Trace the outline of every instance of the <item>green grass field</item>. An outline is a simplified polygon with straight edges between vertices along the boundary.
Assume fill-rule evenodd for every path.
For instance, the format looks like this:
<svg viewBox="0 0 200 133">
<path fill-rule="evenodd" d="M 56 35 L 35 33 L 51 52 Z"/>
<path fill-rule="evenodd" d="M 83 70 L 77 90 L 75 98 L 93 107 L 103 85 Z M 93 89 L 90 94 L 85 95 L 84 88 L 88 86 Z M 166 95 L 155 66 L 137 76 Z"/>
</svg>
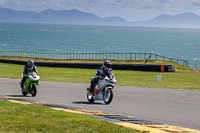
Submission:
<svg viewBox="0 0 200 133">
<path fill-rule="evenodd" d="M 113 70 L 114 73 L 117 80 L 117 85 L 124 86 L 128 86 L 149 87 L 164 88 L 179 89 L 200 90 L 200 70 L 194 70 L 173 62 L 172 62 L 153 61 L 148 63 L 161 64 L 175 64 L 175 68 L 176 72 L 151 72 L 133 71 L 117 70 Z M 96 76 L 95 75 L 97 70 L 91 69 L 83 69 L 69 68 L 37 67 L 38 70 L 42 81 L 56 81 L 63 82 L 84 83 L 90 83 L 90 77 Z M 0 77 L 3 78 L 9 78 L 20 79 L 21 73 L 23 69 L 23 65 L 16 65 L 12 64 L 0 63 Z M 134 63 L 134 61 L 126 61 L 123 60 L 119 61 L 111 61 L 114 63 Z M 157 82 L 157 75 L 162 75 L 162 82 Z M 102 62 L 102 60 L 85 60 L 85 62 Z M 36 59 L 36 61 L 42 61 L 45 59 Z M 77 62 L 80 60 L 74 60 L 70 62 Z M 71 60 L 65 60 L 65 62 L 67 62 Z M 23 58 L 24 60 L 27 58 Z M 140 63 L 142 62 L 136 61 Z M 53 61 L 55 60 L 50 60 Z"/>
<path fill-rule="evenodd" d="M 78 133 L 82 132 L 83 133 L 88 133 L 113 132 L 113 133 L 117 132 L 121 132 L 128 133 L 126 132 L 135 133 L 143 133 L 132 129 L 119 126 L 99 119 L 88 116 L 60 111 L 53 110 L 46 107 L 29 105 L 25 105 L 3 101 L 0 100 L 0 132 L 43 132 L 62 133 L 60 132 Z"/>
<path fill-rule="evenodd" d="M 77 114 L 62 112 L 64 111 L 56 111 L 45 107 L 37 106 L 23 105 L 0 100 L 0 132 L 71 132 L 125 132 L 138 132 L 128 128 L 121 127 L 117 125 L 100 120 L 95 118 Z M 153 87 L 162 88 L 183 89 L 196 90 L 200 90 L 200 70 L 194 70 L 172 62 L 152 61 L 148 63 L 157 64 L 175 64 L 175 68 L 176 72 L 167 72 L 163 73 L 159 72 L 148 72 L 136 71 L 114 70 L 113 71 L 118 82 L 117 85 L 126 86 Z M 62 68 L 48 67 L 37 67 L 42 81 L 51 81 L 66 82 L 81 83 L 85 83 L 89 84 L 90 77 L 93 77 L 96 73 L 97 70 L 91 69 Z M 9 64 L 5 63 L 0 63 L 0 78 L 6 78 L 21 79 L 21 74 L 24 66 L 22 65 Z M 33 59 L 36 61 L 48 61 L 71 62 L 82 62 L 101 63 L 103 60 L 55 60 Z M 133 61 L 116 60 L 111 63 L 143 63 L 143 61 Z M 162 75 L 162 82 L 157 82 L 157 75 Z M 27 58 L 17 58 L 17 60 L 27 60 Z M 15 58 L 9 57 L 10 60 Z"/>
</svg>

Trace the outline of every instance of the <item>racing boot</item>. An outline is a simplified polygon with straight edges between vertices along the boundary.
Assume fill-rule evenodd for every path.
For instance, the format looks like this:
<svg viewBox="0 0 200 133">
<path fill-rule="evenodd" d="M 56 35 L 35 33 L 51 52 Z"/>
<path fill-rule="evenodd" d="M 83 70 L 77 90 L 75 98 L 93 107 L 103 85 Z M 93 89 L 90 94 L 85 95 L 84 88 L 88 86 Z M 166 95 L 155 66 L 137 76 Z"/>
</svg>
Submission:
<svg viewBox="0 0 200 133">
<path fill-rule="evenodd" d="M 19 83 L 21 88 L 23 88 L 23 86 L 22 81 Z"/>
<path fill-rule="evenodd" d="M 91 84 L 89 88 L 89 90 L 92 94 L 94 91 L 94 87 L 96 86 Z"/>
</svg>

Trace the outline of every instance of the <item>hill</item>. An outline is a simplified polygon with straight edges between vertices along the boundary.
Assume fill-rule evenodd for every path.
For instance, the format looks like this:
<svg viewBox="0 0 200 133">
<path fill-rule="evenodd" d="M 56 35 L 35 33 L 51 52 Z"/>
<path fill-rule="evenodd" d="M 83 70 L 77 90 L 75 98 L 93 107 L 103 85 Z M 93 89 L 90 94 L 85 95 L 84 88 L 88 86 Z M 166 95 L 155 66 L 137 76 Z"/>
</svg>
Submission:
<svg viewBox="0 0 200 133">
<path fill-rule="evenodd" d="M 152 19 L 146 21 L 128 22 L 124 19 L 120 17 L 112 16 L 114 17 L 100 17 L 92 13 L 83 12 L 76 9 L 68 10 L 56 10 L 48 9 L 40 12 L 28 11 L 22 11 L 5 8 L 0 8 L 0 22 L 5 22 L 26 23 L 39 23 L 60 24 L 67 24 L 88 25 L 102 25 L 119 26 L 123 26 L 144 27 L 157 27 L 178 28 L 200 28 L 200 16 L 197 15 L 191 12 L 174 15 L 163 14 Z"/>
<path fill-rule="evenodd" d="M 93 25 L 124 25 L 126 22 L 127 21 L 122 18 L 118 17 L 107 17 L 103 18 L 91 13 L 83 12 L 80 11 L 76 9 L 68 10 L 56 10 L 48 9 L 41 12 L 25 11 L 14 10 L 5 8 L 0 8 L 0 22 L 8 22 L 27 23 L 42 23 L 61 24 L 74 24 Z"/>
<path fill-rule="evenodd" d="M 178 28 L 200 28 L 200 16 L 197 15 L 193 13 L 189 12 L 187 13 L 183 13 L 175 15 L 173 15 L 163 14 L 152 19 L 147 21 L 142 21 L 134 22 L 131 24 L 135 26 L 146 27 L 161 27 Z"/>
</svg>

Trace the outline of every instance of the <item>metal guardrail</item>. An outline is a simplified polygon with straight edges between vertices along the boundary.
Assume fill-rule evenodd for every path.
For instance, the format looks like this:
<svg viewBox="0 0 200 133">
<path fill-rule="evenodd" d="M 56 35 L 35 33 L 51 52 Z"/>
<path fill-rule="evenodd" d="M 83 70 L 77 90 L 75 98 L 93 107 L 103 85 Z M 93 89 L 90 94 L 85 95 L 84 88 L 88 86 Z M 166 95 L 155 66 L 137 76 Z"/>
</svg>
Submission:
<svg viewBox="0 0 200 133">
<path fill-rule="evenodd" d="M 124 60 L 143 60 L 146 62 L 148 62 L 148 60 L 157 60 L 170 61 L 174 61 L 178 63 L 188 67 L 188 61 L 171 58 L 166 57 L 151 53 L 39 53 L 31 52 L 13 51 L 0 51 L 0 56 L 11 56 L 37 58 L 55 59 L 104 59 L 117 60 L 115 59 Z"/>
</svg>

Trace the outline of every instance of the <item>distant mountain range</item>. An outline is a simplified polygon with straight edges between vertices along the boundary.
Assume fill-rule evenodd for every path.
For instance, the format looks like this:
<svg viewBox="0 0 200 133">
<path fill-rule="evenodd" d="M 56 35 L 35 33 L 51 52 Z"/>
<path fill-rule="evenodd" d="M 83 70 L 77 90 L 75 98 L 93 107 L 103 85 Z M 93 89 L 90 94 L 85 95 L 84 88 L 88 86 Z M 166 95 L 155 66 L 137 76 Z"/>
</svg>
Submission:
<svg viewBox="0 0 200 133">
<path fill-rule="evenodd" d="M 193 13 L 189 12 L 187 13 L 183 13 L 172 16 L 173 15 L 164 14 L 147 21 L 143 21 L 133 22 L 132 25 L 142 27 L 161 27 L 178 28 L 200 28 L 200 16 L 197 15 Z"/>
<path fill-rule="evenodd" d="M 61 24 L 72 24 L 91 25 L 124 25 L 126 22 L 127 21 L 119 17 L 107 17 L 103 18 L 91 13 L 82 12 L 76 9 L 68 10 L 56 10 L 48 9 L 41 12 L 27 11 L 21 11 L 4 8 L 0 8 L 0 22 L 8 22 L 27 23 L 42 23 Z"/>
<path fill-rule="evenodd" d="M 60 24 L 68 24 L 89 25 L 103 25 L 120 26 L 124 26 L 145 27 L 160 27 L 181 28 L 200 28 L 200 16 L 197 15 L 193 13 L 185 13 L 174 15 L 174 16 L 166 14 L 161 15 L 150 20 L 145 21 L 129 22 L 127 22 L 124 18 L 112 16 L 114 17 L 100 17 L 94 14 L 80 11 L 76 9 L 68 10 L 56 10 L 48 9 L 41 12 L 27 11 L 22 11 L 9 9 L 0 7 L 0 22 L 5 22 L 26 23 L 39 23 Z"/>
</svg>

